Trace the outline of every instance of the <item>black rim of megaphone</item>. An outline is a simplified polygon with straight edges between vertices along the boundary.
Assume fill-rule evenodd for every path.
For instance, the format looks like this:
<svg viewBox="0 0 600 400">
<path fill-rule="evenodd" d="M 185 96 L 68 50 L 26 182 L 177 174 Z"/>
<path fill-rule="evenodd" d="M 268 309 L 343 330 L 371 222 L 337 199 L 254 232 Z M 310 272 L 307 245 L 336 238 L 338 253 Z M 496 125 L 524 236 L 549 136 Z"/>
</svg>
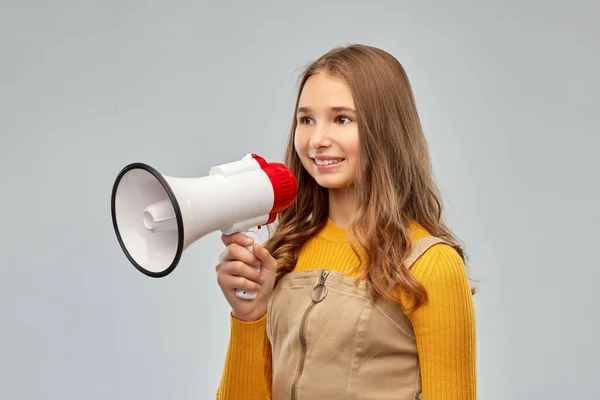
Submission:
<svg viewBox="0 0 600 400">
<path fill-rule="evenodd" d="M 114 182 L 111 197 L 111 210 L 113 227 L 118 241 L 121 248 L 130 262 L 141 272 L 148 276 L 158 278 L 163 277 L 171 273 L 176 267 L 182 255 L 184 240 L 184 234 L 183 221 L 179 204 L 171 188 L 161 174 L 154 168 L 144 163 L 136 162 L 125 166 L 118 175 Z M 120 234 L 116 218 L 115 201 L 117 189 L 121 180 L 127 172 L 134 169 L 141 169 L 150 173 L 158 180 L 165 190 L 174 208 L 178 230 L 178 241 L 176 254 L 170 266 L 162 272 L 153 272 L 145 269 L 135 261 L 127 249 Z"/>
</svg>

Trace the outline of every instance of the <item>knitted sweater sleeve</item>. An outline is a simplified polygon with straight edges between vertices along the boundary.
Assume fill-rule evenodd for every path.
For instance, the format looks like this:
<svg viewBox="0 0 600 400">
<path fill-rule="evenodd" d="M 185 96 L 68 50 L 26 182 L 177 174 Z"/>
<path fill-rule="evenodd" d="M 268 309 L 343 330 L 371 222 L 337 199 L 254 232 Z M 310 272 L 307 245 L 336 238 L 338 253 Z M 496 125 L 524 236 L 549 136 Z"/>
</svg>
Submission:
<svg viewBox="0 0 600 400">
<path fill-rule="evenodd" d="M 243 322 L 230 315 L 230 339 L 226 356 L 224 368 L 220 384 L 217 391 L 216 400 L 224 400 L 242 399 L 247 400 L 267 400 L 271 398 L 271 346 L 266 333 L 266 326 L 267 314 L 259 320 L 254 322 Z"/>
<path fill-rule="evenodd" d="M 409 316 L 414 328 L 419 356 L 422 382 L 423 400 L 469 400 L 476 399 L 476 331 L 474 306 L 464 262 L 454 248 L 444 244 L 431 247 L 413 266 L 410 271 L 426 288 L 428 295 L 428 303 Z"/>
</svg>

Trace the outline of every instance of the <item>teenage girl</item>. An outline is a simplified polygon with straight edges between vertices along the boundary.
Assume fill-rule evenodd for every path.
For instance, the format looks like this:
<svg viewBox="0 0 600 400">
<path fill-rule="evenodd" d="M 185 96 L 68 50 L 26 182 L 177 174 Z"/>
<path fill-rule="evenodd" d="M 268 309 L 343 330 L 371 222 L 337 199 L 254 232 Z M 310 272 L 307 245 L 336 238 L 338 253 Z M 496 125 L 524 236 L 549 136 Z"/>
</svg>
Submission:
<svg viewBox="0 0 600 400">
<path fill-rule="evenodd" d="M 476 398 L 475 315 L 471 289 L 465 267 L 463 250 L 442 219 L 442 203 L 433 179 L 428 150 L 409 81 L 401 64 L 392 55 L 378 48 L 360 45 L 335 48 L 308 66 L 301 80 L 284 162 L 298 178 L 298 195 L 294 205 L 280 214 L 275 228 L 265 245 L 253 244 L 252 252 L 244 247 L 252 243 L 244 234 L 222 235 L 225 248 L 216 267 L 218 283 L 231 307 L 231 336 L 217 399 L 253 400 L 278 399 L 378 399 L 470 400 Z M 255 300 L 244 300 L 235 296 L 236 288 L 259 292 Z M 261 267 L 259 273 L 249 265 Z"/>
</svg>

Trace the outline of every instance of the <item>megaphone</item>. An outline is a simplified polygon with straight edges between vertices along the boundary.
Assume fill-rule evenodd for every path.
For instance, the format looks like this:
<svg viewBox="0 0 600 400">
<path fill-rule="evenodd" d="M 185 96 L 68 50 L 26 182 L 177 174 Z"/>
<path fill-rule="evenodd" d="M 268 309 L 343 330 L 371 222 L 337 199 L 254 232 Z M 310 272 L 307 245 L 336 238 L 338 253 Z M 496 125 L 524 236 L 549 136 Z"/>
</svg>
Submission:
<svg viewBox="0 0 600 400">
<path fill-rule="evenodd" d="M 192 244 L 206 235 L 219 230 L 226 235 L 241 231 L 255 240 L 259 240 L 256 229 L 275 221 L 277 214 L 287 208 L 294 202 L 297 192 L 297 182 L 293 173 L 282 163 L 270 162 L 250 152 L 237 161 L 212 167 L 207 176 L 188 178 L 165 176 L 149 165 L 138 162 L 125 166 L 116 177 L 112 190 L 111 201 L 112 222 L 120 246 L 129 261 L 140 271 L 150 277 L 165 277 L 176 268 L 184 251 Z M 252 300 L 257 294 L 238 289 L 236 296 Z"/>
</svg>

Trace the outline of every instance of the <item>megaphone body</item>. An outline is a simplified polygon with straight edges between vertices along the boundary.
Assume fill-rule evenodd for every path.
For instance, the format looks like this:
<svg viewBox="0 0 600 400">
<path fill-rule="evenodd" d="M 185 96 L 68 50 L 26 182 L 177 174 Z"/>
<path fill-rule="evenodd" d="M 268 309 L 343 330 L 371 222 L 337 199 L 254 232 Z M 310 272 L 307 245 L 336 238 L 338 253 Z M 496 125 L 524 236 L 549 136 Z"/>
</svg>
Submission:
<svg viewBox="0 0 600 400">
<path fill-rule="evenodd" d="M 113 226 L 120 245 L 127 258 L 139 271 L 151 277 L 163 277 L 171 273 L 179 263 L 182 253 L 193 243 L 210 233 L 217 231 L 227 234 L 243 232 L 258 242 L 259 238 L 255 229 L 274 222 L 277 214 L 291 205 L 296 197 L 297 183 L 294 174 L 282 163 L 269 163 L 255 154 L 246 154 L 241 160 L 211 168 L 207 176 L 191 178 L 172 177 L 163 175 L 149 165 L 142 163 L 132 163 L 123 168 L 114 182 L 111 199 L 111 209 Z M 256 293 L 237 290 L 238 297 L 253 299 Z"/>
</svg>

